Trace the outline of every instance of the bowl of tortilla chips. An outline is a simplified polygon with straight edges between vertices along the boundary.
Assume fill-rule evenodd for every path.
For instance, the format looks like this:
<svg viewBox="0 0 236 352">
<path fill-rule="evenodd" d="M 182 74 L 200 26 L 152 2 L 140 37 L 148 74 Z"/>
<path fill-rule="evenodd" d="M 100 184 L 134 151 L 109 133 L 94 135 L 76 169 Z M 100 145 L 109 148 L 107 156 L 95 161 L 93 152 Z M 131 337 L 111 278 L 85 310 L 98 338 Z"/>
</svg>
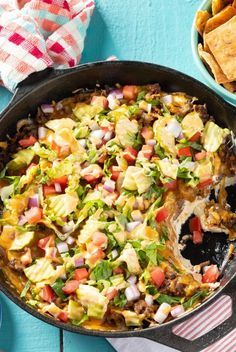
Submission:
<svg viewBox="0 0 236 352">
<path fill-rule="evenodd" d="M 236 0 L 204 0 L 197 12 L 195 18 L 192 28 L 191 42 L 194 59 L 201 73 L 211 88 L 218 92 L 223 98 L 232 104 L 236 106 Z"/>
</svg>

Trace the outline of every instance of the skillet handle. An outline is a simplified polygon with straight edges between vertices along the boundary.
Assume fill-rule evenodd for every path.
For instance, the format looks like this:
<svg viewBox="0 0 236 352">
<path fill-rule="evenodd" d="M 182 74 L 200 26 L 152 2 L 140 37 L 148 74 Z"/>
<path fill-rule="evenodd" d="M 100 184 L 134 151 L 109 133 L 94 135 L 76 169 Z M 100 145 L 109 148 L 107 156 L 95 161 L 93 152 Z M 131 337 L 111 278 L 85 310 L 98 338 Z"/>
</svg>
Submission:
<svg viewBox="0 0 236 352">
<path fill-rule="evenodd" d="M 168 346 L 174 348 L 183 352 L 200 352 L 205 348 L 213 344 L 228 334 L 234 329 L 236 328 L 236 278 L 234 278 L 222 291 L 220 296 L 216 295 L 216 300 L 223 295 L 229 295 L 232 301 L 232 315 L 226 320 L 221 324 L 216 327 L 204 335 L 192 341 L 183 338 L 174 334 L 172 330 L 173 325 L 161 328 L 161 327 L 155 331 L 145 331 L 140 333 L 141 337 L 143 337 Z"/>
</svg>

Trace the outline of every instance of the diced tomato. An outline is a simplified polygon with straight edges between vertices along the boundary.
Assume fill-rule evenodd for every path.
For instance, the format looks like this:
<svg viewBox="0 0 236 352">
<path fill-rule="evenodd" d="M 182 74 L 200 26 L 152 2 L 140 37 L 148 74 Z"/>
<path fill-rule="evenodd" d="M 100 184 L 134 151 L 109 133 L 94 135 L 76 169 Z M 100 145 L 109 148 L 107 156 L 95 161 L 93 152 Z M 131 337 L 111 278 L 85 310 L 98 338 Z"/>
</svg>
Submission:
<svg viewBox="0 0 236 352">
<path fill-rule="evenodd" d="M 191 218 L 189 222 L 189 228 L 192 233 L 195 231 L 199 231 L 200 233 L 201 229 L 201 223 L 199 218 L 195 216 L 196 217 Z"/>
<path fill-rule="evenodd" d="M 123 156 L 126 161 L 130 164 L 133 164 L 135 161 L 137 157 L 138 152 L 133 148 L 129 146 L 127 147 L 126 147 L 123 153 Z"/>
<path fill-rule="evenodd" d="M 120 168 L 117 166 L 113 166 L 112 165 L 111 170 L 112 175 L 111 173 L 111 179 L 115 181 L 117 181 L 118 178 L 121 172 Z"/>
<path fill-rule="evenodd" d="M 198 141 L 200 139 L 201 135 L 201 133 L 200 132 L 196 132 L 189 140 L 189 141 L 194 142 Z"/>
<path fill-rule="evenodd" d="M 163 208 L 157 212 L 156 217 L 156 221 L 159 223 L 167 219 L 167 218 L 169 214 L 167 209 L 165 208 Z"/>
<path fill-rule="evenodd" d="M 201 189 L 206 187 L 212 185 L 213 181 L 212 178 L 208 178 L 210 179 L 207 179 L 203 181 L 198 184 L 198 188 L 200 188 Z"/>
<path fill-rule="evenodd" d="M 54 300 L 55 296 L 55 294 L 53 290 L 49 285 L 45 285 L 42 290 L 40 294 L 40 295 L 43 299 L 45 301 L 50 303 Z"/>
<path fill-rule="evenodd" d="M 167 183 L 164 183 L 164 187 L 170 190 L 175 190 L 176 189 L 178 184 L 177 185 L 177 180 L 174 180 Z"/>
<path fill-rule="evenodd" d="M 150 160 L 153 155 L 153 150 L 154 150 L 153 146 L 149 145 L 143 145 L 141 151 L 141 152 L 144 157 L 145 158 L 149 160 Z"/>
<path fill-rule="evenodd" d="M 65 286 L 62 288 L 63 292 L 69 295 L 70 294 L 74 293 L 77 289 L 79 286 L 79 281 L 77 280 L 73 280 L 66 282 Z"/>
<path fill-rule="evenodd" d="M 128 100 L 136 100 L 137 94 L 138 94 L 138 90 L 137 86 L 133 85 L 127 85 L 123 87 L 123 94 L 125 99 Z"/>
<path fill-rule="evenodd" d="M 113 299 L 117 296 L 118 292 L 119 291 L 115 288 L 112 288 L 112 289 L 105 294 L 105 296 L 109 299 L 107 300 L 111 300 Z"/>
<path fill-rule="evenodd" d="M 98 231 L 93 234 L 93 238 L 92 240 L 94 245 L 98 246 L 99 247 L 106 247 L 107 243 L 108 243 L 108 239 L 106 235 L 104 233 L 100 232 L 99 233 Z"/>
<path fill-rule="evenodd" d="M 203 275 L 202 278 L 202 282 L 205 283 L 212 283 L 216 282 L 218 278 L 220 273 L 218 269 L 217 265 L 211 265 L 206 271 Z"/>
<path fill-rule="evenodd" d="M 200 231 L 193 231 L 193 243 L 196 244 L 201 244 L 203 241 L 203 233 Z"/>
<path fill-rule="evenodd" d="M 63 322 L 66 322 L 64 323 L 68 322 L 68 316 L 66 312 L 63 311 L 59 313 L 58 318 L 60 320 Z"/>
<path fill-rule="evenodd" d="M 97 251 L 90 256 L 89 260 L 91 264 L 95 264 L 98 260 L 102 259 L 106 256 L 105 255 L 102 249 L 100 248 L 98 248 Z"/>
<path fill-rule="evenodd" d="M 37 246 L 40 248 L 44 250 L 49 247 L 54 247 L 55 243 L 54 238 L 51 234 L 51 236 L 48 236 L 43 238 L 38 241 Z"/>
<path fill-rule="evenodd" d="M 181 157 L 181 156 L 186 157 L 191 157 L 192 155 L 190 147 L 184 147 L 179 149 L 178 150 L 178 156 Z"/>
<path fill-rule="evenodd" d="M 55 186 L 53 185 L 43 185 L 43 193 L 45 197 L 49 195 L 54 194 L 56 193 Z"/>
<path fill-rule="evenodd" d="M 204 159 L 206 156 L 206 152 L 204 151 L 200 152 L 195 154 L 195 160 L 199 161 L 200 160 Z"/>
<path fill-rule="evenodd" d="M 120 274 L 124 274 L 124 269 L 122 267 L 118 267 L 113 269 L 113 274 L 116 275 Z"/>
<path fill-rule="evenodd" d="M 30 137 L 23 139 L 19 140 L 19 142 L 17 143 L 19 143 L 21 147 L 26 148 L 34 145 L 37 141 L 37 140 L 34 136 L 30 136 Z"/>
<path fill-rule="evenodd" d="M 142 137 L 146 140 L 148 140 L 153 139 L 154 135 L 153 130 L 150 128 L 146 126 L 142 128 L 141 133 Z"/>
<path fill-rule="evenodd" d="M 99 106 L 105 109 L 108 107 L 108 101 L 106 97 L 102 96 L 93 96 L 91 101 L 91 105 L 94 106 Z"/>
<path fill-rule="evenodd" d="M 156 267 L 151 273 L 151 276 L 152 280 L 157 287 L 159 288 L 163 283 L 165 279 L 165 275 L 163 271 L 160 267 Z"/>
<path fill-rule="evenodd" d="M 43 215 L 43 211 L 42 208 L 34 207 L 30 208 L 27 212 L 26 210 L 25 215 L 29 224 L 33 224 L 38 222 L 42 219 Z"/>
<path fill-rule="evenodd" d="M 66 187 L 68 183 L 68 176 L 62 176 L 62 177 L 54 179 L 51 181 L 52 184 L 59 183 L 61 186 Z"/>
<path fill-rule="evenodd" d="M 80 269 L 76 269 L 74 273 L 74 279 L 78 281 L 83 280 L 88 278 L 89 274 L 86 268 L 78 268 Z"/>
</svg>

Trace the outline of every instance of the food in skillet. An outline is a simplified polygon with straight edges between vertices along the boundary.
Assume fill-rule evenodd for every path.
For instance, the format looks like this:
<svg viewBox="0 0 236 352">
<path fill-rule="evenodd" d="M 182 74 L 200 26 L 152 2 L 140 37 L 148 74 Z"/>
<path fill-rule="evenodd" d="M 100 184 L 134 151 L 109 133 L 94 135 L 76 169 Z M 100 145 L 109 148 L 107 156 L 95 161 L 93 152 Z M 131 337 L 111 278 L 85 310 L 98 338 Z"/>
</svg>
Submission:
<svg viewBox="0 0 236 352">
<path fill-rule="evenodd" d="M 217 83 L 222 84 L 224 88 L 233 93 L 236 93 L 236 52 L 235 48 L 236 44 L 236 0 L 212 0 L 211 7 L 211 12 L 206 10 L 197 12 L 195 22 L 196 28 L 202 39 L 202 43 L 198 43 L 198 49 L 199 55 L 202 60 L 207 66 L 212 73 Z"/>
<path fill-rule="evenodd" d="M 231 134 L 229 130 L 218 126 L 207 112 L 206 106 L 198 104 L 197 99 L 178 92 L 169 94 L 162 91 L 158 84 L 143 86 L 128 86 L 102 89 L 98 86 L 94 91 L 80 90 L 71 97 L 50 105 L 41 105 L 35 120 L 26 119 L 18 122 L 16 137 L 1 143 L 1 159 L 3 163 L 1 175 L 1 226 L 0 245 L 2 258 L 1 263 L 4 274 L 26 302 L 42 313 L 75 325 L 98 329 L 123 329 L 156 325 L 177 317 L 196 306 L 219 286 L 221 268 L 212 263 L 202 263 L 194 266 L 180 254 L 184 243 L 178 243 L 182 225 L 188 221 L 189 237 L 196 246 L 203 242 L 204 231 L 225 232 L 232 241 L 236 236 L 236 216 L 227 204 L 226 186 L 235 183 L 235 171 L 236 161 L 231 148 Z M 228 259 L 233 252 L 233 245 L 229 245 Z"/>
</svg>

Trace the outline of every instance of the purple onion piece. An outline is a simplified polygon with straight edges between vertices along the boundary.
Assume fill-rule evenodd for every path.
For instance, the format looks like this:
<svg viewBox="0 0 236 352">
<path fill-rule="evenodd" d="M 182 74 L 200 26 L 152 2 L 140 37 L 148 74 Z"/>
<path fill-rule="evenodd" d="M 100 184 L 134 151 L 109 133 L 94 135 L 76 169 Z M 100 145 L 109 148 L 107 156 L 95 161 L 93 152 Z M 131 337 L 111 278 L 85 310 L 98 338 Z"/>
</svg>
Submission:
<svg viewBox="0 0 236 352">
<path fill-rule="evenodd" d="M 52 105 L 50 104 L 43 104 L 42 103 L 41 108 L 43 112 L 43 113 L 48 114 L 53 113 L 54 111 L 54 109 Z"/>
<path fill-rule="evenodd" d="M 82 257 L 80 257 L 76 259 L 75 262 L 75 267 L 80 267 L 84 265 L 84 258 Z"/>
<path fill-rule="evenodd" d="M 30 197 L 29 198 L 28 204 L 28 208 L 37 207 L 39 207 L 39 197 L 36 193 L 34 196 Z"/>
</svg>

